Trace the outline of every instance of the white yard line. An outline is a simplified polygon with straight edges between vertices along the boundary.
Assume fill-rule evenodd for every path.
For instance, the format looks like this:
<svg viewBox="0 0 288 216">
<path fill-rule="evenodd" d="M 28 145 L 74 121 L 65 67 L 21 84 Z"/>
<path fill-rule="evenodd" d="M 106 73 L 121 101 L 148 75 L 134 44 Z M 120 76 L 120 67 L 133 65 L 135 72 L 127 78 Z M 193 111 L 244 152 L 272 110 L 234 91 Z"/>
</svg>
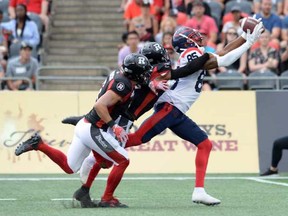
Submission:
<svg viewBox="0 0 288 216">
<path fill-rule="evenodd" d="M 262 183 L 269 184 L 284 186 L 288 187 L 288 184 L 286 183 L 271 181 L 271 179 L 277 180 L 278 179 L 284 179 L 282 178 L 272 177 L 274 178 L 271 177 L 269 178 L 264 179 L 262 178 L 248 178 L 248 180 L 250 180 Z M 267 180 L 268 179 L 270 180 Z"/>
<path fill-rule="evenodd" d="M 22 177 L 18 178 L 16 177 L 14 178 L 0 178 L 0 181 L 76 181 L 74 180 L 79 181 L 79 177 L 44 177 L 34 178 L 26 177 Z M 281 176 L 275 177 L 252 177 L 247 176 L 247 177 L 236 176 L 210 177 L 209 176 L 205 178 L 208 180 L 236 180 L 265 179 L 270 179 L 268 180 L 275 179 L 288 179 L 288 175 L 287 177 L 279 177 Z M 193 180 L 196 178 L 194 177 L 176 177 L 172 176 L 162 177 L 161 176 L 157 177 L 143 177 L 139 176 L 141 177 L 124 177 L 123 180 L 173 180 Z M 97 181 L 98 180 L 106 181 L 108 177 L 97 177 Z"/>
<path fill-rule="evenodd" d="M 0 201 L 14 201 L 18 199 L 15 198 L 0 198 Z"/>
</svg>

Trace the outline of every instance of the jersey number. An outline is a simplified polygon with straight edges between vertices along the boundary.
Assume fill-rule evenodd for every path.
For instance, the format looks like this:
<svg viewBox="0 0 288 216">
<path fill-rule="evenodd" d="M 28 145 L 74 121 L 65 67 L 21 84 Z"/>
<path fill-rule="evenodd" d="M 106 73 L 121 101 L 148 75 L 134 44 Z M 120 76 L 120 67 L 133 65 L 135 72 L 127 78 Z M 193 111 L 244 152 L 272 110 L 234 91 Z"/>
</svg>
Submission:
<svg viewBox="0 0 288 216">
<path fill-rule="evenodd" d="M 188 55 L 187 54 L 187 59 L 189 62 L 193 60 L 194 59 L 198 58 L 197 54 L 195 53 L 197 52 L 194 52 L 192 53 Z"/>
<path fill-rule="evenodd" d="M 198 77 L 197 80 L 195 87 L 196 92 L 199 93 L 200 93 L 203 85 L 203 80 L 205 76 L 205 71 L 202 71 Z"/>
</svg>

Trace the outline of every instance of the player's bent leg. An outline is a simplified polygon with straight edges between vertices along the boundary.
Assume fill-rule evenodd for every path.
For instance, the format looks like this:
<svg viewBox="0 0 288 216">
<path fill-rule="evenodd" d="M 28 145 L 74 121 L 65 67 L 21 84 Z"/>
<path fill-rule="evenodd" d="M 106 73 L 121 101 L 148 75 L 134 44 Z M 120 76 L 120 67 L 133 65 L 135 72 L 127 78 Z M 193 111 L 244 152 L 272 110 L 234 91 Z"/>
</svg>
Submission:
<svg viewBox="0 0 288 216">
<path fill-rule="evenodd" d="M 118 165 L 114 165 L 113 168 L 108 177 L 106 188 L 104 193 L 99 204 L 100 207 L 120 207 L 124 208 L 129 206 L 122 203 L 116 198 L 113 196 L 114 192 L 116 189 L 122 178 L 125 171 L 129 164 L 129 159 L 123 156 L 123 155 L 116 151 L 107 153 Z"/>
<path fill-rule="evenodd" d="M 33 150 L 38 150 L 42 152 L 47 155 L 50 159 L 62 168 L 62 170 L 68 174 L 71 174 L 75 172 L 68 166 L 67 159 L 66 155 L 59 150 L 52 147 L 43 142 L 39 134 L 36 133 L 29 139 L 20 144 L 15 151 L 15 154 L 18 156 L 25 152 L 27 152 Z"/>
</svg>

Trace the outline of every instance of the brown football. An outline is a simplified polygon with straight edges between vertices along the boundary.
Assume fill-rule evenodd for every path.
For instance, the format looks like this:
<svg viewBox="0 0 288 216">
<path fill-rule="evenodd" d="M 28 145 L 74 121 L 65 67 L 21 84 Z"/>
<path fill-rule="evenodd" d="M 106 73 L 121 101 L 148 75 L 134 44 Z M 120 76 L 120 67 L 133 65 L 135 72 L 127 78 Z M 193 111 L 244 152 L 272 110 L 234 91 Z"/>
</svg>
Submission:
<svg viewBox="0 0 288 216">
<path fill-rule="evenodd" d="M 251 17 L 246 17 L 244 18 L 239 21 L 240 23 L 240 25 L 243 30 L 243 31 L 247 33 L 247 31 L 249 28 L 251 33 L 252 33 L 255 27 L 258 23 L 259 22 L 255 19 Z"/>
</svg>

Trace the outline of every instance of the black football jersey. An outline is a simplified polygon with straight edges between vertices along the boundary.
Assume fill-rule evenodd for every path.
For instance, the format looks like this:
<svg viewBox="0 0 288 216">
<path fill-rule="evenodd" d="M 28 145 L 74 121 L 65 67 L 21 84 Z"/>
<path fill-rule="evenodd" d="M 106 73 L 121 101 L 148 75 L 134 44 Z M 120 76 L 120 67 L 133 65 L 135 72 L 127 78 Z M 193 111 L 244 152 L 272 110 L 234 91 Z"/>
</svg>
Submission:
<svg viewBox="0 0 288 216">
<path fill-rule="evenodd" d="M 108 76 L 104 82 L 100 91 L 98 95 L 97 99 L 101 97 L 103 95 L 109 90 L 111 90 L 117 94 L 121 97 L 123 101 L 118 103 L 113 106 L 108 108 L 110 116 L 111 116 L 113 120 L 116 120 L 120 114 L 124 112 L 128 107 L 130 100 L 131 95 L 133 91 L 134 87 L 131 81 L 126 77 L 118 70 L 117 70 L 108 75 Z M 90 112 L 85 115 L 85 118 L 92 124 L 97 126 L 97 127 L 105 129 L 108 128 L 107 124 L 99 117 L 94 108 L 92 108 Z"/>
</svg>

